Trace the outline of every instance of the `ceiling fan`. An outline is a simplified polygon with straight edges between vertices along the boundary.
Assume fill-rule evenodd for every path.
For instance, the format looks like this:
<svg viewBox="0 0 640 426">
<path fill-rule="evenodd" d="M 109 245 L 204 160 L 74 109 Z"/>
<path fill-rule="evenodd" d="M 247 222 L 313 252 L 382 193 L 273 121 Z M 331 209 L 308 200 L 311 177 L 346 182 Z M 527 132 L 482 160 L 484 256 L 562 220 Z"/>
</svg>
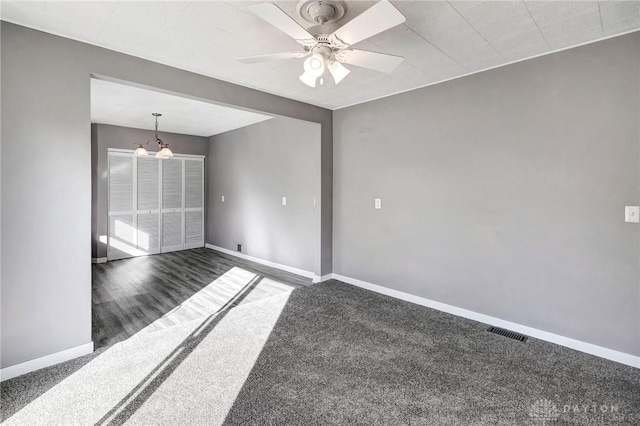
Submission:
<svg viewBox="0 0 640 426">
<path fill-rule="evenodd" d="M 304 20 L 316 24 L 307 30 L 274 4 L 266 3 L 250 6 L 252 12 L 294 39 L 303 46 L 303 52 L 288 52 L 241 58 L 237 61 L 249 64 L 277 60 L 306 58 L 303 66 L 304 72 L 299 78 L 304 84 L 315 88 L 318 77 L 323 85 L 322 76 L 327 68 L 337 85 L 351 72 L 342 64 L 349 64 L 386 73 L 392 72 L 404 59 L 403 57 L 349 48 L 354 44 L 403 23 L 407 19 L 387 0 L 380 1 L 341 27 L 335 23 L 345 15 L 346 7 L 343 1 L 325 0 L 303 0 L 298 3 L 297 12 Z"/>
</svg>

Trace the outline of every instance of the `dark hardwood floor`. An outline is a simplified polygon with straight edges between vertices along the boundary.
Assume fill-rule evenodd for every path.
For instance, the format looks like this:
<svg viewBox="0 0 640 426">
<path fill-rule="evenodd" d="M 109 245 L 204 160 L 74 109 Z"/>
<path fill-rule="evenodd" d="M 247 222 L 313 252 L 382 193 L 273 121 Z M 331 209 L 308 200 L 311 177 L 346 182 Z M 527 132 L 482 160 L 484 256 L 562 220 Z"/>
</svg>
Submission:
<svg viewBox="0 0 640 426">
<path fill-rule="evenodd" d="M 205 248 L 188 250 L 121 260 L 93 265 L 92 274 L 92 331 L 95 348 L 108 346 L 123 340 L 149 326 L 166 327 L 176 322 L 185 321 L 205 315 L 232 299 L 236 292 L 252 278 L 258 278 L 260 283 L 242 303 L 247 303 L 282 291 L 311 284 L 311 279 L 240 259 Z"/>
</svg>

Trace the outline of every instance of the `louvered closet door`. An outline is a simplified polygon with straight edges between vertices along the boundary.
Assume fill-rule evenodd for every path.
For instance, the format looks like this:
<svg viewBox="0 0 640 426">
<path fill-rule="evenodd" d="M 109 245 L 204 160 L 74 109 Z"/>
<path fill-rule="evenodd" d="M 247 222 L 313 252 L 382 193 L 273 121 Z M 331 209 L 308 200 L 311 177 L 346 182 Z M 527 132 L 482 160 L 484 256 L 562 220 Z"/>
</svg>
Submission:
<svg viewBox="0 0 640 426">
<path fill-rule="evenodd" d="M 108 227 L 107 260 L 113 260 L 131 257 L 137 255 L 134 209 L 134 171 L 135 166 L 133 156 L 129 154 L 110 153 L 108 157 Z"/>
<path fill-rule="evenodd" d="M 152 157 L 141 157 L 137 159 L 136 216 L 136 248 L 143 254 L 154 254 L 160 252 L 160 173 L 160 160 Z"/>
<path fill-rule="evenodd" d="M 161 252 L 167 252 L 183 249 L 184 229 L 184 186 L 183 173 L 184 160 L 179 158 L 171 158 L 161 161 L 162 189 L 161 193 L 162 213 L 162 241 Z"/>
<path fill-rule="evenodd" d="M 184 159 L 185 175 L 185 219 L 184 242 L 184 248 L 204 247 L 204 159 Z"/>
</svg>

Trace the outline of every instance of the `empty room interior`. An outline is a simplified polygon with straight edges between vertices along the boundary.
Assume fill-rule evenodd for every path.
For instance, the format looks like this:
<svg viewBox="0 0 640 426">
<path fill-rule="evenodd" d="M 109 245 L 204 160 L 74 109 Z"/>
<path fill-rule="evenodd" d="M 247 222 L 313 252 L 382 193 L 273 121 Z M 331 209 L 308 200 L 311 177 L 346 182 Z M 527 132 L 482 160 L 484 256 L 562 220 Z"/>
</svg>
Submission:
<svg viewBox="0 0 640 426">
<path fill-rule="evenodd" d="M 9 425 L 345 425 L 611 425 L 640 423 L 640 1 L 338 1 L 0 1 L 0 421 Z"/>
</svg>

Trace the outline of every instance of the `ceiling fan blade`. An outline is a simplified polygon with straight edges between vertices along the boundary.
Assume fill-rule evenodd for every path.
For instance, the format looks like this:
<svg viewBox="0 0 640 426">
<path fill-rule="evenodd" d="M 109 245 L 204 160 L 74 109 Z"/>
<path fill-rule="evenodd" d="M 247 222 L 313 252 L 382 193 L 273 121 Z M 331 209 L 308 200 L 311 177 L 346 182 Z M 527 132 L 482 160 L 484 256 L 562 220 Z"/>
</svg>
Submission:
<svg viewBox="0 0 640 426">
<path fill-rule="evenodd" d="M 281 53 L 262 55 L 249 57 L 239 58 L 235 59 L 238 61 L 246 64 L 250 64 L 289 59 L 294 59 L 301 58 L 307 55 L 309 53 L 299 52 L 285 52 Z"/>
<path fill-rule="evenodd" d="M 345 48 L 386 30 L 403 23 L 407 19 L 392 5 L 387 0 L 383 0 L 374 5 L 358 16 L 350 21 L 330 35 L 329 40 L 332 43 L 338 48 Z"/>
<path fill-rule="evenodd" d="M 303 46 L 312 47 L 317 44 L 317 40 L 293 19 L 278 7 L 276 5 L 269 3 L 264 3 L 247 7 L 256 15 L 277 28 L 294 39 Z"/>
<path fill-rule="evenodd" d="M 343 50 L 336 54 L 336 59 L 340 62 L 374 70 L 385 73 L 391 73 L 404 59 L 403 57 L 355 49 L 353 50 Z"/>
</svg>

